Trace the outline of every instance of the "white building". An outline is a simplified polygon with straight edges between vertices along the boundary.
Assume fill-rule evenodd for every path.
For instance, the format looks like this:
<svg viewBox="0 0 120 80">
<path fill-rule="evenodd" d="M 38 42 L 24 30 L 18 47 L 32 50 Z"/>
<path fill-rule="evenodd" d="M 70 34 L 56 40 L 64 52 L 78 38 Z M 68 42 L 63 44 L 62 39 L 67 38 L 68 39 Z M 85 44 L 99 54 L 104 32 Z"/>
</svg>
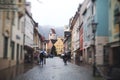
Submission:
<svg viewBox="0 0 120 80">
<path fill-rule="evenodd" d="M 25 53 L 25 61 L 27 61 L 27 58 L 26 57 L 29 56 L 32 62 L 33 53 L 34 49 L 33 50 L 34 42 L 33 38 L 34 32 L 34 30 L 35 22 L 32 17 L 30 11 L 28 11 L 29 9 L 26 9 L 25 14 L 24 18 L 25 24 L 24 23 L 25 28 L 24 26 L 25 30 L 24 37 L 24 46 L 25 52 L 24 50 Z M 28 2 L 27 5 L 27 7 L 25 8 L 28 8 L 30 5 Z M 29 6 L 28 5 L 29 4 Z"/>
<path fill-rule="evenodd" d="M 12 28 L 12 32 L 11 39 L 12 37 L 11 44 L 11 57 L 12 61 L 11 59 L 11 65 L 19 64 L 24 62 L 24 49 L 23 51 L 24 45 L 23 47 L 24 43 L 24 26 L 25 22 L 24 24 L 24 18 L 23 17 L 25 13 L 25 6 L 22 4 L 26 4 L 24 2 L 26 1 L 22 0 L 17 2 L 16 0 L 16 4 L 19 4 L 15 7 L 18 7 L 18 11 L 16 10 L 13 14 L 13 19 Z"/>
<path fill-rule="evenodd" d="M 57 35 L 56 34 L 55 29 L 51 28 L 49 34 L 49 40 L 52 40 L 50 39 L 56 40 L 57 39 Z"/>
<path fill-rule="evenodd" d="M 78 10 L 74 16 L 71 23 L 71 28 L 69 29 L 72 29 L 71 32 L 72 30 L 71 34 L 72 32 L 71 43 L 71 48 L 72 52 L 71 50 L 72 53 L 71 53 L 73 56 L 74 61 L 75 60 L 79 59 L 80 55 L 79 57 L 79 53 L 80 49 L 79 51 L 80 45 L 80 39 L 79 35 L 80 37 L 79 33 L 80 35 L 79 31 L 80 21 L 79 12 L 79 8 Z"/>
</svg>

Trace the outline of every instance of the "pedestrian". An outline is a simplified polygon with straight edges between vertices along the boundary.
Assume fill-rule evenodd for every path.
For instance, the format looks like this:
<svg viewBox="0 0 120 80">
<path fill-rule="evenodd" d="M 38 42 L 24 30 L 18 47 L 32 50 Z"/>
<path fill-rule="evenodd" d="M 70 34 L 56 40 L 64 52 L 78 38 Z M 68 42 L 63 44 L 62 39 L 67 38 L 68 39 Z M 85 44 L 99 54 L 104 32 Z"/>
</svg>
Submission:
<svg viewBox="0 0 120 80">
<path fill-rule="evenodd" d="M 40 63 L 43 67 L 44 56 L 44 52 L 42 50 L 39 55 Z"/>
<path fill-rule="evenodd" d="M 67 62 L 68 58 L 67 53 L 64 53 L 63 57 L 63 61 L 66 66 L 67 64 Z"/>
</svg>

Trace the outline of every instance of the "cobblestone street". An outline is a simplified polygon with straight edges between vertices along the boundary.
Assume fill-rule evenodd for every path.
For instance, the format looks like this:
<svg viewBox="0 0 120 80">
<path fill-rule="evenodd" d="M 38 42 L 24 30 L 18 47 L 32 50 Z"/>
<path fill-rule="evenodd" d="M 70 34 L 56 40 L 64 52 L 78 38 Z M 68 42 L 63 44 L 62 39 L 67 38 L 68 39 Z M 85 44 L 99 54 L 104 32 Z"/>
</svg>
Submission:
<svg viewBox="0 0 120 80">
<path fill-rule="evenodd" d="M 99 80 L 101 79 L 96 79 L 92 77 L 92 73 L 90 68 L 88 68 L 80 66 L 74 65 L 76 64 L 69 63 L 66 65 L 65 66 L 62 60 L 63 59 L 57 58 L 59 57 L 56 57 L 52 58 L 48 58 L 47 61 L 46 65 L 43 65 L 43 67 L 40 65 L 38 65 L 34 67 L 25 73 L 20 75 L 13 79 L 16 80 Z"/>
</svg>

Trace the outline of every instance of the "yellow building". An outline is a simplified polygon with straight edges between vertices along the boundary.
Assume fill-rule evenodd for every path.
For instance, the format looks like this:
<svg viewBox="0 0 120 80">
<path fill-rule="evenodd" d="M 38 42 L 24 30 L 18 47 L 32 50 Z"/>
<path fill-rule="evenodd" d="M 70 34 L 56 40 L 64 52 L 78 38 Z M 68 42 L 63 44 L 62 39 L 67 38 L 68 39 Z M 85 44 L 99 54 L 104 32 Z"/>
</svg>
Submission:
<svg viewBox="0 0 120 80">
<path fill-rule="evenodd" d="M 58 37 L 60 38 L 57 38 L 57 40 L 55 44 L 54 44 L 56 48 L 57 55 L 59 55 L 64 52 L 63 51 L 64 46 L 62 38 Z"/>
</svg>

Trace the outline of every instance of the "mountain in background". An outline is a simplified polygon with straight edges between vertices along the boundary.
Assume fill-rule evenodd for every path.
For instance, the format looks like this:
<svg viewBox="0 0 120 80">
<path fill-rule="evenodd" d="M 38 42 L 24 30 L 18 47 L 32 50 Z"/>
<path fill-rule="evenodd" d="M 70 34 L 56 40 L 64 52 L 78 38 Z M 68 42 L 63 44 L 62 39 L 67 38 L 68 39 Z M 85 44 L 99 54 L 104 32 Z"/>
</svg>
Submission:
<svg viewBox="0 0 120 80">
<path fill-rule="evenodd" d="M 47 40 L 48 38 L 49 32 L 51 28 L 55 29 L 57 36 L 58 37 L 63 37 L 64 35 L 64 27 L 53 27 L 48 25 L 46 26 L 39 26 L 39 33 L 45 37 Z"/>
</svg>

